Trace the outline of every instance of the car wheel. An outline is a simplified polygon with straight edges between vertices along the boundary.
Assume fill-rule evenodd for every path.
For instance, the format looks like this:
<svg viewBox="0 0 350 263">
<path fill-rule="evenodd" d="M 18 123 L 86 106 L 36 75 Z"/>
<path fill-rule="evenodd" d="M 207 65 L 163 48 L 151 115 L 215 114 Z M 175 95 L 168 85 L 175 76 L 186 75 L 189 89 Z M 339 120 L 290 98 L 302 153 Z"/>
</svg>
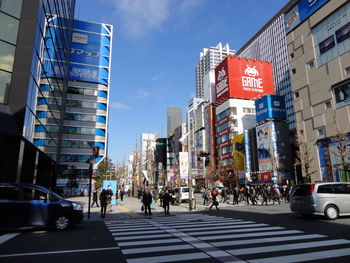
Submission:
<svg viewBox="0 0 350 263">
<path fill-rule="evenodd" d="M 334 205 L 330 205 L 326 207 L 325 211 L 325 215 L 328 220 L 334 220 L 338 218 L 338 211 L 337 207 L 333 206 Z"/>
<path fill-rule="evenodd" d="M 67 229 L 70 225 L 70 220 L 68 216 L 66 215 L 61 215 L 57 217 L 55 221 L 55 228 L 58 230 L 63 230 Z"/>
</svg>

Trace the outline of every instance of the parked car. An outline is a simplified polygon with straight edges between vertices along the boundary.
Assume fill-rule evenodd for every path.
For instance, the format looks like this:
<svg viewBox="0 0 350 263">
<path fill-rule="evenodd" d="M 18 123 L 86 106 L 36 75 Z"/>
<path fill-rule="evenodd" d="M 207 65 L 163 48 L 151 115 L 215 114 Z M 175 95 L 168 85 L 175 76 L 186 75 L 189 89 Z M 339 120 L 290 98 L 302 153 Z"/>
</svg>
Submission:
<svg viewBox="0 0 350 263">
<path fill-rule="evenodd" d="M 65 200 L 54 192 L 41 186 L 31 184 L 13 183 L 0 183 L 0 228 L 42 227 L 54 227 L 59 230 L 63 230 L 68 228 L 73 225 L 81 223 L 83 219 L 83 210 L 81 205 L 77 203 Z"/>
<path fill-rule="evenodd" d="M 175 190 L 175 194 L 178 201 L 179 202 L 188 201 L 189 199 L 189 187 L 179 187 L 181 188 L 176 188 Z"/>
<path fill-rule="evenodd" d="M 291 197 L 291 201 L 290 205 L 291 211 L 295 212 L 304 216 L 315 215 L 322 215 L 331 220 L 335 220 L 339 216 L 343 216 L 350 215 L 350 183 L 340 182 L 323 182 L 325 183 L 305 184 L 297 185 L 294 190 Z"/>
</svg>

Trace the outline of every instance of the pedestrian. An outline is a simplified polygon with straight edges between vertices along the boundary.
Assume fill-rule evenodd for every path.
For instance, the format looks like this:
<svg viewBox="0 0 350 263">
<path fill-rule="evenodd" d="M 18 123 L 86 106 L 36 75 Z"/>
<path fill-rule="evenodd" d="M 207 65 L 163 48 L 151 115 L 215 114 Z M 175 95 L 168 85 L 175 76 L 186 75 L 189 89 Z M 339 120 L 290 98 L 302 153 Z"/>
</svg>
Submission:
<svg viewBox="0 0 350 263">
<path fill-rule="evenodd" d="M 107 197 L 107 199 L 108 209 L 109 207 L 108 212 L 112 212 L 112 200 L 113 192 L 110 185 L 109 184 L 106 191 Z"/>
<path fill-rule="evenodd" d="M 266 186 L 262 186 L 264 187 L 261 189 L 261 194 L 263 199 L 261 204 L 262 206 L 265 202 L 266 206 L 268 205 L 267 200 L 268 202 L 269 191 L 267 187 Z"/>
<path fill-rule="evenodd" d="M 158 205 L 161 207 L 163 207 L 163 193 L 164 195 L 163 190 L 160 190 L 158 197 L 159 199 L 160 204 Z"/>
<path fill-rule="evenodd" d="M 249 204 L 249 200 L 251 196 L 250 190 L 250 186 L 249 185 L 245 187 L 244 192 L 246 203 Z"/>
<path fill-rule="evenodd" d="M 209 189 L 204 189 L 203 196 L 203 205 L 208 205 L 209 199 Z"/>
<path fill-rule="evenodd" d="M 107 209 L 107 205 L 108 201 L 107 191 L 104 189 L 103 189 L 100 195 L 100 199 L 101 211 L 101 218 L 105 218 L 106 213 Z"/>
<path fill-rule="evenodd" d="M 238 187 L 236 186 L 233 190 L 233 205 L 238 205 L 239 203 L 239 196 L 240 192 Z"/>
<path fill-rule="evenodd" d="M 121 201 L 123 201 L 123 198 L 125 193 L 123 188 L 121 188 L 120 191 L 120 193 L 119 193 Z"/>
<path fill-rule="evenodd" d="M 146 190 L 142 196 L 142 202 L 144 206 L 144 211 L 145 215 L 152 215 L 151 211 L 151 207 L 152 199 L 153 199 L 152 195 L 149 190 Z"/>
<path fill-rule="evenodd" d="M 278 185 L 274 185 L 272 189 L 272 197 L 273 203 L 274 205 L 276 200 L 280 205 L 280 191 L 278 187 L 276 186 Z"/>
<path fill-rule="evenodd" d="M 211 193 L 212 203 L 213 204 L 209 207 L 210 211 L 212 207 L 215 206 L 217 210 L 219 209 L 218 206 L 219 205 L 218 198 L 218 193 L 216 189 L 214 187 Z"/>
<path fill-rule="evenodd" d="M 252 204 L 255 205 L 257 204 L 256 197 L 256 191 L 254 187 L 255 186 L 251 186 L 249 190 L 250 192 L 250 196 Z"/>
<path fill-rule="evenodd" d="M 164 194 L 162 196 L 162 202 L 165 214 L 169 214 L 170 203 L 171 201 L 171 197 L 167 189 Z"/>
<path fill-rule="evenodd" d="M 95 188 L 93 191 L 93 201 L 91 207 L 91 209 L 94 205 L 95 203 L 97 207 L 99 207 L 98 200 L 98 189 Z"/>
<path fill-rule="evenodd" d="M 221 192 L 221 203 L 225 203 L 227 198 L 227 194 L 226 187 L 224 187 Z"/>
</svg>

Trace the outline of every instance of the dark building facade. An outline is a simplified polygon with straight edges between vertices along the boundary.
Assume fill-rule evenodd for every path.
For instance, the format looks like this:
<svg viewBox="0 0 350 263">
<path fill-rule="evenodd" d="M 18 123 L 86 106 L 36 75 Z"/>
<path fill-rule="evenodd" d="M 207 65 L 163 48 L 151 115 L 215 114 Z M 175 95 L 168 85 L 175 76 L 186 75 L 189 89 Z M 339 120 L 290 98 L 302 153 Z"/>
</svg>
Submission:
<svg viewBox="0 0 350 263">
<path fill-rule="evenodd" d="M 46 45 L 44 45 L 45 27 L 54 16 L 65 17 L 62 22 L 66 28 L 71 28 L 73 20 L 75 1 L 71 0 L 58 1 L 36 0 L 9 0 L 0 2 L 0 79 L 0 120 L 4 125 L 0 125 L 0 146 L 3 150 L 0 155 L 0 182 L 22 182 L 38 184 L 48 187 L 55 187 L 55 181 L 56 165 L 54 160 L 32 144 L 35 123 L 38 119 L 35 112 L 37 95 L 42 92 L 39 83 L 40 76 L 45 73 L 41 59 L 44 53 L 48 53 Z M 69 31 L 56 32 L 55 36 L 59 37 L 66 56 L 69 58 L 71 37 Z M 62 93 L 66 92 L 67 82 L 53 78 L 52 82 L 60 85 Z M 68 73 L 67 64 L 60 64 L 58 69 L 64 74 Z M 55 125 L 61 128 L 59 115 L 55 120 Z M 50 136 L 50 130 L 45 130 L 46 135 Z"/>
</svg>

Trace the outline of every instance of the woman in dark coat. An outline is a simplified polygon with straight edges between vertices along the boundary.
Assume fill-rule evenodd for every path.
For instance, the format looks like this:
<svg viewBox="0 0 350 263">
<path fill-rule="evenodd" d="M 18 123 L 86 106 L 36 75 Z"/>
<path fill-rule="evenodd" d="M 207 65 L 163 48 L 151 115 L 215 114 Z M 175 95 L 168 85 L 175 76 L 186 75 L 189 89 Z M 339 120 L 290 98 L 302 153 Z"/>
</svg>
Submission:
<svg viewBox="0 0 350 263">
<path fill-rule="evenodd" d="M 105 218 L 107 208 L 108 200 L 108 192 L 104 189 L 103 189 L 100 195 L 101 214 L 101 218 Z"/>
<path fill-rule="evenodd" d="M 172 198 L 168 192 L 168 190 L 166 190 L 164 194 L 162 196 L 162 202 L 165 214 L 169 214 L 170 202 Z"/>
<path fill-rule="evenodd" d="M 143 194 L 142 198 L 142 202 L 144 206 L 144 209 L 145 215 L 152 215 L 151 211 L 151 207 L 150 206 L 153 198 L 149 190 L 148 190 Z"/>
</svg>

